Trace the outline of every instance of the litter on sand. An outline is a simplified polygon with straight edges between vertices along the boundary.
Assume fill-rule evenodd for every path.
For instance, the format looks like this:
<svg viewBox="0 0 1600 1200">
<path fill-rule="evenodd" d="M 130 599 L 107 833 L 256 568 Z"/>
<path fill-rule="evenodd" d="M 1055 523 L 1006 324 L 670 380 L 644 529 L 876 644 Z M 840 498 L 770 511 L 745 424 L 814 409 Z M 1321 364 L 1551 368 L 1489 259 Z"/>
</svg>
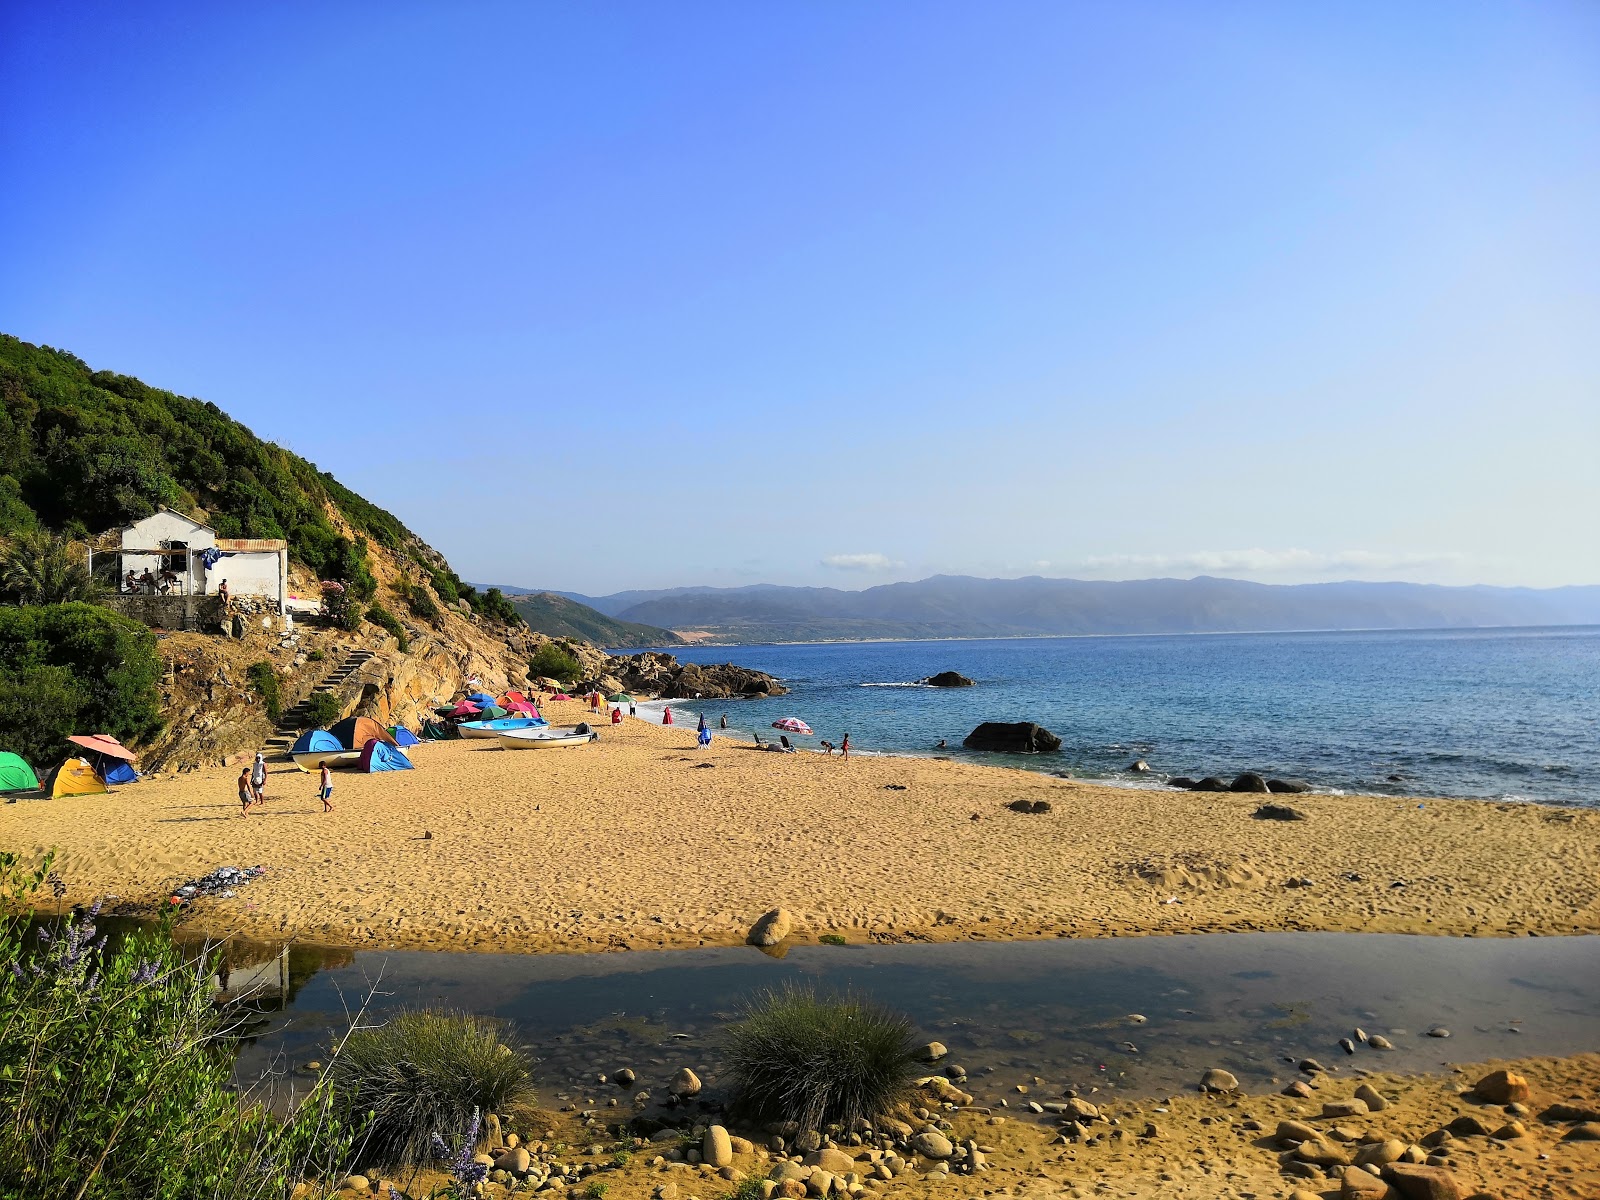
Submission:
<svg viewBox="0 0 1600 1200">
<path fill-rule="evenodd" d="M 232 866 L 223 866 L 198 879 L 192 880 L 176 889 L 171 896 L 172 903 L 184 903 L 198 896 L 209 896 L 221 898 L 234 898 L 237 888 L 245 885 L 266 872 L 266 867 L 259 865 L 243 869 Z"/>
</svg>

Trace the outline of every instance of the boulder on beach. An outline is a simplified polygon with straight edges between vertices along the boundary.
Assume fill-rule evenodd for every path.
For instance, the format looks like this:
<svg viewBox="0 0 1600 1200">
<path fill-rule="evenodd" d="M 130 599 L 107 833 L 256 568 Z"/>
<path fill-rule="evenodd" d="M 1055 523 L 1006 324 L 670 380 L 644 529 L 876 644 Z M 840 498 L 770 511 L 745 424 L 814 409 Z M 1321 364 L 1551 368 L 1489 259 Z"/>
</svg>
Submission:
<svg viewBox="0 0 1600 1200">
<path fill-rule="evenodd" d="M 1299 794 L 1311 791 L 1311 785 L 1305 781 L 1296 779 L 1284 780 L 1286 779 L 1270 778 L 1266 782 L 1268 792 L 1283 794 Z"/>
<path fill-rule="evenodd" d="M 1033 722 L 983 722 L 962 741 L 965 749 L 1010 753 L 1054 752 L 1060 749 L 1062 739 Z"/>
<path fill-rule="evenodd" d="M 1489 1103 L 1503 1105 L 1514 1103 L 1526 1103 L 1531 1093 L 1530 1086 L 1526 1078 L 1519 1073 L 1502 1069 L 1493 1072 L 1479 1080 L 1472 1090 L 1481 1098 Z"/>
<path fill-rule="evenodd" d="M 1177 789 L 1192 790 L 1196 789 L 1197 781 L 1192 778 L 1184 776 L 1171 777 L 1167 782 L 1169 786 Z"/>
<path fill-rule="evenodd" d="M 791 914 L 784 908 L 778 907 L 770 910 L 761 916 L 750 929 L 747 940 L 750 944 L 758 946 L 773 946 L 784 940 L 793 930 L 794 922 Z"/>
<path fill-rule="evenodd" d="M 1253 772 L 1245 772 L 1236 776 L 1229 786 L 1230 791 L 1236 793 L 1264 793 L 1270 791 L 1267 782 L 1263 776 Z"/>
<path fill-rule="evenodd" d="M 947 688 L 962 687 L 970 687 L 975 685 L 975 681 L 954 671 L 944 671 L 918 681 L 927 686 Z"/>
<path fill-rule="evenodd" d="M 1289 806 L 1269 803 L 1260 805 L 1252 814 L 1255 819 L 1285 821 L 1297 821 L 1306 819 L 1306 814 L 1301 811 Z"/>
<path fill-rule="evenodd" d="M 1217 776 L 1208 776 L 1194 783 L 1191 790 L 1206 792 L 1229 792 L 1229 784 Z"/>
</svg>

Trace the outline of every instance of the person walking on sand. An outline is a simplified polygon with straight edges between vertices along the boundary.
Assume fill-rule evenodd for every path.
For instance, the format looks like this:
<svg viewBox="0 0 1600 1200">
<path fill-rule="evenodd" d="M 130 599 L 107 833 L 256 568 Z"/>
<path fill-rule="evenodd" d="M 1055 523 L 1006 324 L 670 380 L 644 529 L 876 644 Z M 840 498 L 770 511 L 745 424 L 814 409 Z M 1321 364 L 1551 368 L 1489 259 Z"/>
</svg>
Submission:
<svg viewBox="0 0 1600 1200">
<path fill-rule="evenodd" d="M 250 770 L 250 780 L 256 804 L 264 804 L 266 777 L 266 768 L 263 753 L 257 752 Z"/>
<path fill-rule="evenodd" d="M 246 817 L 255 800 L 255 796 L 250 776 L 250 771 L 247 767 L 242 769 L 238 781 L 238 789 L 241 808 L 241 817 Z"/>
<path fill-rule="evenodd" d="M 331 796 L 333 789 L 330 770 L 326 762 L 321 762 L 319 766 L 319 797 L 322 803 L 324 814 L 334 811 L 331 801 Z"/>
<path fill-rule="evenodd" d="M 848 759 L 850 748 L 850 736 L 847 731 L 844 735 L 839 748 L 843 759 Z"/>
<path fill-rule="evenodd" d="M 674 722 L 671 708 L 668 706 L 663 709 L 662 724 L 665 726 L 673 725 Z"/>
</svg>

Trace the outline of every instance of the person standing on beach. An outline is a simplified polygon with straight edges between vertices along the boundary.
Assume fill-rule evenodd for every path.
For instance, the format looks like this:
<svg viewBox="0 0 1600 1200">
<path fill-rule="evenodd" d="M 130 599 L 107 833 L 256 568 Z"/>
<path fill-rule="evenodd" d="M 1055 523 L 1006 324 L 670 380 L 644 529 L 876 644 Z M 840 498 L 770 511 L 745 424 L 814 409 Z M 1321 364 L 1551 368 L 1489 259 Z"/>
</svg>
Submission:
<svg viewBox="0 0 1600 1200">
<path fill-rule="evenodd" d="M 324 814 L 334 811 L 331 801 L 331 796 L 333 788 L 331 782 L 331 774 L 326 762 L 321 762 L 319 766 L 319 797 L 322 803 Z"/>
<path fill-rule="evenodd" d="M 257 752 L 250 771 L 250 780 L 256 804 L 264 804 L 264 795 L 266 779 L 266 770 L 263 753 Z"/>
<path fill-rule="evenodd" d="M 242 768 L 238 781 L 238 789 L 241 808 L 241 817 L 246 817 L 255 800 L 254 790 L 251 781 L 249 768 Z"/>
<path fill-rule="evenodd" d="M 850 747 L 850 734 L 846 732 L 839 747 L 842 758 L 848 759 Z"/>
<path fill-rule="evenodd" d="M 632 717 L 636 717 L 637 713 L 635 703 L 630 700 L 628 708 L 629 708 L 628 716 Z"/>
<path fill-rule="evenodd" d="M 663 709 L 662 724 L 666 726 L 673 725 L 674 722 L 671 708 L 668 706 Z"/>
</svg>

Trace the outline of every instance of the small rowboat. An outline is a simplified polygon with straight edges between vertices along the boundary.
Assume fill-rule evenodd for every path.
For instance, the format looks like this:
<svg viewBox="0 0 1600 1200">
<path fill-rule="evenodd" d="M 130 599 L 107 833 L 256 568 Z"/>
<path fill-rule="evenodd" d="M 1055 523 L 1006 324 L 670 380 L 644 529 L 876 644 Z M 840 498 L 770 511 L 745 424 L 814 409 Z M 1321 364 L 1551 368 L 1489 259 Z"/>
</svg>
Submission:
<svg viewBox="0 0 1600 1200">
<path fill-rule="evenodd" d="M 314 751 L 293 752 L 291 756 L 297 767 L 301 770 L 308 773 L 317 771 L 324 763 L 331 769 L 354 769 L 359 767 L 362 754 L 361 749 L 351 750 L 340 749 L 335 751 Z"/>
<path fill-rule="evenodd" d="M 548 727 L 548 723 L 541 718 L 519 717 L 506 717 L 492 720 L 460 722 L 457 727 L 463 738 L 491 739 L 504 734 Z"/>
<path fill-rule="evenodd" d="M 600 734 L 585 724 L 574 727 L 547 727 L 536 729 L 511 731 L 498 735 L 501 748 L 515 750 L 565 748 L 585 745 L 598 740 Z"/>
</svg>

